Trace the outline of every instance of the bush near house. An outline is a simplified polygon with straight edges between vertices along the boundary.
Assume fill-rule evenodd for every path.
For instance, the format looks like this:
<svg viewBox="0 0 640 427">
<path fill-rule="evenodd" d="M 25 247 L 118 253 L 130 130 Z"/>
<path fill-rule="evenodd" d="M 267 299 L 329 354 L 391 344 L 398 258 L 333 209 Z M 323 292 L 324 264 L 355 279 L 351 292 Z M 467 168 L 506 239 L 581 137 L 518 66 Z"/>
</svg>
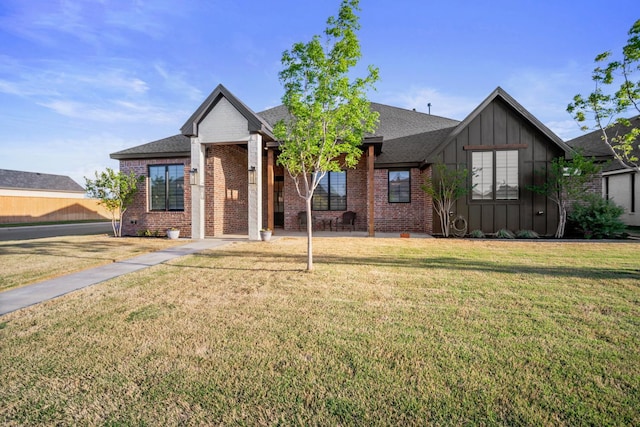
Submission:
<svg viewBox="0 0 640 427">
<path fill-rule="evenodd" d="M 590 195 L 583 202 L 577 203 L 573 206 L 573 210 L 570 216 L 572 221 L 582 233 L 585 238 L 593 238 L 597 239 L 608 238 L 617 238 L 622 236 L 626 229 L 626 226 L 619 217 L 624 213 L 624 209 L 611 201 L 596 195 Z"/>
</svg>

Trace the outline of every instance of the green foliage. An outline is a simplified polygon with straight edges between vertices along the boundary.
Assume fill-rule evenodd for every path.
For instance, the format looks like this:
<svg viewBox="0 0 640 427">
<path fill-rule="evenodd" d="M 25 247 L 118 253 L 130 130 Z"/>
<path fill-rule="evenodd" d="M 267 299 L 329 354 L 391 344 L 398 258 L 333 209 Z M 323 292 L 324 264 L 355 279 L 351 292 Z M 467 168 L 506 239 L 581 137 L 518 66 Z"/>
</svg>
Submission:
<svg viewBox="0 0 640 427">
<path fill-rule="evenodd" d="M 425 176 L 425 181 L 421 188 L 424 192 L 432 198 L 435 208 L 440 220 L 442 230 L 444 237 L 448 237 L 450 233 L 450 214 L 456 200 L 466 194 L 470 191 L 467 181 L 468 173 L 467 169 L 448 168 L 444 163 L 438 163 L 433 166 L 432 176 Z"/>
<path fill-rule="evenodd" d="M 632 150 L 637 146 L 637 139 L 640 134 L 640 129 L 632 127 L 630 120 L 619 116 L 635 111 L 640 114 L 640 80 L 634 80 L 634 74 L 640 70 L 640 18 L 632 26 L 628 33 L 629 37 L 626 45 L 622 47 L 622 58 L 605 64 L 612 54 L 609 50 L 596 56 L 595 61 L 599 65 L 593 70 L 592 79 L 595 84 L 594 91 L 586 96 L 576 95 L 566 109 L 581 126 L 582 130 L 589 130 L 590 126 L 584 125 L 588 120 L 592 120 L 596 123 L 591 129 L 600 130 L 605 143 L 611 146 L 616 157 L 622 161 L 630 163 L 638 168 L 638 158 Z M 625 129 L 621 132 L 615 133 L 612 128 L 617 125 L 621 125 L 615 129 Z"/>
<path fill-rule="evenodd" d="M 537 170 L 536 173 L 544 178 L 544 182 L 540 185 L 527 186 L 527 189 L 536 193 L 546 196 L 558 206 L 559 214 L 559 220 L 558 227 L 555 234 L 555 238 L 562 238 L 564 235 L 567 217 L 567 208 L 569 200 L 578 200 L 582 198 L 587 194 L 587 184 L 591 182 L 600 171 L 600 167 L 596 165 L 594 159 L 587 158 L 579 153 L 575 153 L 573 159 L 569 160 L 562 158 L 555 158 L 546 169 Z"/>
<path fill-rule="evenodd" d="M 484 233 L 480 230 L 478 229 L 474 229 L 476 230 L 472 230 L 469 235 L 472 238 L 484 238 L 486 237 Z"/>
<path fill-rule="evenodd" d="M 112 219 L 112 225 L 115 237 L 121 237 L 122 219 L 124 214 L 133 201 L 138 189 L 138 184 L 145 178 L 137 175 L 132 171 L 128 174 L 108 168 L 101 173 L 95 172 L 95 181 L 85 177 L 87 194 L 91 198 L 98 199 L 101 204 L 111 213 Z"/>
<path fill-rule="evenodd" d="M 513 239 L 516 237 L 515 236 L 510 230 L 506 229 L 500 229 L 495 233 L 495 237 L 501 239 Z"/>
<path fill-rule="evenodd" d="M 540 238 L 539 234 L 532 230 L 519 230 L 515 233 L 515 237 L 519 239 L 536 239 Z"/>
<path fill-rule="evenodd" d="M 584 202 L 575 205 L 570 216 L 571 220 L 575 222 L 583 234 L 585 238 L 595 238 L 595 239 L 620 237 L 627 227 L 621 220 L 620 216 L 624 213 L 624 209 L 616 205 L 611 201 L 595 195 L 586 198 Z"/>
<path fill-rule="evenodd" d="M 277 163 L 286 169 L 294 181 L 299 195 L 305 199 L 308 218 L 307 223 L 311 223 L 311 201 L 315 189 L 326 172 L 355 167 L 362 153 L 361 147 L 365 134 L 374 131 L 378 120 L 378 113 L 371 110 L 366 94 L 378 79 L 378 69 L 369 65 L 367 77 L 351 79 L 351 70 L 361 57 L 360 44 L 355 32 L 359 29 L 358 17 L 354 12 L 359 11 L 358 0 L 343 0 L 337 17 L 329 17 L 323 40 L 316 34 L 309 43 L 296 43 L 282 55 L 283 70 L 278 74 L 285 91 L 282 100 L 290 115 L 288 119 L 278 122 L 274 129 L 274 135 L 281 145 Z M 312 227 L 308 227 L 308 270 L 312 270 Z"/>
</svg>

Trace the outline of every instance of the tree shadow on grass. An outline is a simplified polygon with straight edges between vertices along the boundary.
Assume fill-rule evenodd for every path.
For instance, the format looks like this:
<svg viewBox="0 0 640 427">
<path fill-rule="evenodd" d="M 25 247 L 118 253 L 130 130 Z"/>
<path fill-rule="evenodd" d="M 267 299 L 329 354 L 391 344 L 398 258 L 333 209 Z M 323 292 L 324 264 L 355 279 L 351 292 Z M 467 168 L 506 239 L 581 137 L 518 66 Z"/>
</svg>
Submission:
<svg viewBox="0 0 640 427">
<path fill-rule="evenodd" d="M 316 267 L 329 264 L 380 267 L 395 267 L 403 269 L 410 269 L 423 270 L 428 274 L 429 270 L 449 270 L 453 272 L 467 271 L 506 274 L 518 274 L 573 278 L 610 280 L 617 279 L 637 279 L 640 287 L 640 268 L 609 268 L 605 266 L 590 267 L 552 266 L 543 266 L 520 263 L 505 263 L 449 257 L 412 257 L 394 258 L 379 256 L 359 256 L 319 254 L 313 257 Z M 221 250 L 198 253 L 191 256 L 204 260 L 211 259 L 230 258 L 223 262 L 224 266 L 188 265 L 175 262 L 170 265 L 176 266 L 198 268 L 209 268 L 215 270 L 234 270 L 283 272 L 298 271 L 305 272 L 304 267 L 297 269 L 266 269 L 262 266 L 248 267 L 232 267 L 234 264 L 231 258 L 253 257 L 260 260 L 262 264 L 272 262 L 276 264 L 297 264 L 306 265 L 306 256 L 285 253 L 266 256 L 263 252 L 253 251 L 233 252 Z"/>
<path fill-rule="evenodd" d="M 5 255 L 36 255 L 65 258 L 70 258 L 104 260 L 112 260 L 114 256 L 103 256 L 104 250 L 113 250 L 118 248 L 122 248 L 126 241 L 114 239 L 107 241 L 102 240 L 98 243 L 86 242 L 78 242 L 67 240 L 45 241 L 34 240 L 8 244 L 0 243 L 0 256 Z M 141 246 L 135 251 L 129 255 L 132 257 L 142 253 L 162 250 L 161 248 Z"/>
</svg>

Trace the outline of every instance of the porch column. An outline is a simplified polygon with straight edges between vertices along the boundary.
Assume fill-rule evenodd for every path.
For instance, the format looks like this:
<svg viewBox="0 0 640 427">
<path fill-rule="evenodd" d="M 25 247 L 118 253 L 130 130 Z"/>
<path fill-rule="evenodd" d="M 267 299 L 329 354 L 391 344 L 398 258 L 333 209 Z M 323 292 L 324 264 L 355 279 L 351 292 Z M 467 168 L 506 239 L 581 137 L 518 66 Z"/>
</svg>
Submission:
<svg viewBox="0 0 640 427">
<path fill-rule="evenodd" d="M 375 158 L 374 153 L 374 148 L 371 144 L 368 148 L 368 156 L 367 160 L 368 166 L 368 174 L 367 172 L 368 180 L 368 234 L 371 238 L 375 236 L 375 229 L 374 212 L 375 206 L 374 199 L 375 195 L 374 178 L 374 162 Z"/>
<path fill-rule="evenodd" d="M 260 240 L 260 234 L 259 232 L 262 227 L 262 135 L 254 133 L 250 135 L 248 143 L 248 167 L 249 171 L 248 188 L 248 226 L 249 240 Z"/>
<path fill-rule="evenodd" d="M 267 217 L 267 227 L 272 230 L 274 230 L 274 150 L 270 147 L 267 152 Z"/>
<path fill-rule="evenodd" d="M 198 137 L 191 136 L 191 169 L 194 175 L 194 179 L 193 184 L 189 176 L 191 189 L 192 227 L 192 239 L 205 239 L 205 195 L 204 186 L 206 149 L 205 145 L 200 143 Z"/>
</svg>

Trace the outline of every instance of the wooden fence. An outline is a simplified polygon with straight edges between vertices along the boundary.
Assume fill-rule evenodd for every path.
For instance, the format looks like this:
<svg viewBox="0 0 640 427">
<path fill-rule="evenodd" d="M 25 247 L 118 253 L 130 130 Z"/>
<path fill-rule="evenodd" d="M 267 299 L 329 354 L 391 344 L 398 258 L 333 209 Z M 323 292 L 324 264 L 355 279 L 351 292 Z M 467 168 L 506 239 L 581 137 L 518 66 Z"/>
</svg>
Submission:
<svg viewBox="0 0 640 427">
<path fill-rule="evenodd" d="M 109 212 L 107 211 L 93 199 L 61 198 L 37 197 L 7 196 L 0 196 L 0 224 L 69 221 L 92 220 L 102 220 L 111 218 Z"/>
</svg>

